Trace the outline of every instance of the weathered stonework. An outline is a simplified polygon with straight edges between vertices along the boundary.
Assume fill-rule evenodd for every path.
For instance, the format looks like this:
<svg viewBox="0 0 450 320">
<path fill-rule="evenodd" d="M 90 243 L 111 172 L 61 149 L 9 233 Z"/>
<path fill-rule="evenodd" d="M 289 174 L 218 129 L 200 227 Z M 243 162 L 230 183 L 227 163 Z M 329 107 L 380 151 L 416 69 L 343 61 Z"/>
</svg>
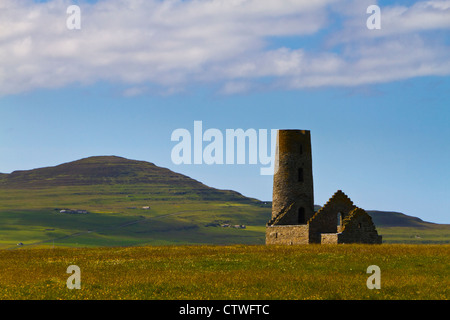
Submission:
<svg viewBox="0 0 450 320">
<path fill-rule="evenodd" d="M 309 230 L 308 225 L 276 225 L 272 226 L 268 226 L 266 229 L 266 244 L 283 244 L 287 245 L 304 244 L 308 244 Z"/>
<path fill-rule="evenodd" d="M 278 219 L 277 225 L 287 225 L 306 224 L 306 222 L 314 213 L 314 205 L 313 182 L 310 131 L 304 130 L 279 130 L 277 134 L 277 145 L 275 157 L 275 168 L 273 188 L 272 215 L 272 219 Z M 278 215 L 282 212 L 282 216 Z"/>
<path fill-rule="evenodd" d="M 338 239 L 338 233 L 324 233 L 322 234 L 321 235 L 321 244 L 337 244 L 339 240 Z"/>
<path fill-rule="evenodd" d="M 342 232 L 338 234 L 339 236 L 338 243 L 371 243 L 382 244 L 382 237 L 378 234 L 371 218 L 366 211 L 360 208 L 356 208 L 344 219 L 343 223 Z"/>
<path fill-rule="evenodd" d="M 274 180 L 272 212 L 272 219 L 267 223 L 266 232 L 266 244 L 288 244 L 286 245 L 316 243 L 320 244 L 339 243 L 360 243 L 381 244 L 382 238 L 378 234 L 370 216 L 363 209 L 356 207 L 350 199 L 339 189 L 320 210 L 314 212 L 312 165 L 310 132 L 305 130 L 279 130 L 277 136 L 277 145 Z"/>
</svg>

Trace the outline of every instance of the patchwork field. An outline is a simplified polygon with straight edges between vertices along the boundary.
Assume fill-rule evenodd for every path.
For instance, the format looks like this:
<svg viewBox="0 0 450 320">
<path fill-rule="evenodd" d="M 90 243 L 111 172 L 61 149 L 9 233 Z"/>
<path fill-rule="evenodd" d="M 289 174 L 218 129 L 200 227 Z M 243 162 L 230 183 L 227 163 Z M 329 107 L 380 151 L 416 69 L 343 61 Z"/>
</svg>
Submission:
<svg viewBox="0 0 450 320">
<path fill-rule="evenodd" d="M 384 245 L 325 245 L 289 246 L 240 245 L 226 246 L 161 246 L 72 249 L 68 248 L 42 249 L 0 250 L 0 299 L 241 299 L 283 299 L 294 300 L 311 299 L 315 300 L 326 299 L 450 299 L 450 245 Z M 67 289 L 66 282 L 69 276 L 66 272 L 68 265 L 78 265 L 81 271 L 81 289 Z M 378 265 L 381 271 L 381 289 L 367 289 L 366 282 L 369 276 L 366 272 L 369 265 Z"/>
</svg>

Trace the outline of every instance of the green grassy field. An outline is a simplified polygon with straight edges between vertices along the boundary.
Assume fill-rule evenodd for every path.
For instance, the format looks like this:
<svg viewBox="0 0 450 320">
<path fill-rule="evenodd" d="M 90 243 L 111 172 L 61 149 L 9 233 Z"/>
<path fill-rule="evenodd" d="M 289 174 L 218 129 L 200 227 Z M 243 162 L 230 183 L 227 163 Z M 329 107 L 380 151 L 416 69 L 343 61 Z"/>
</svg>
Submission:
<svg viewBox="0 0 450 320">
<path fill-rule="evenodd" d="M 203 299 L 284 299 L 288 300 L 355 299 L 450 299 L 450 245 L 317 245 L 295 246 L 234 245 L 230 246 L 165 246 L 65 249 L 40 249 L 0 250 L 0 299 Z M 66 282 L 69 276 L 66 272 L 68 265 L 78 265 L 81 271 L 81 289 L 67 289 Z M 367 289 L 366 282 L 369 275 L 366 271 L 369 265 L 378 265 L 381 270 L 381 289 Z"/>
<path fill-rule="evenodd" d="M 25 246 L 33 246 L 45 244 L 60 246 L 92 246 L 184 244 L 230 244 L 234 243 L 253 244 L 264 244 L 264 231 L 251 227 L 264 226 L 270 215 L 270 207 L 261 205 L 258 201 L 229 199 L 225 195 L 222 199 L 208 200 L 197 199 L 198 195 L 174 194 L 169 197 L 170 193 L 161 186 L 151 186 L 145 184 L 127 186 L 115 185 L 77 186 L 67 187 L 63 186 L 28 189 L 0 189 L 0 248 L 11 248 L 22 242 Z M 63 208 L 86 209 L 90 214 L 66 214 L 58 212 Z M 226 223 L 250 226 L 244 230 L 211 226 Z M 142 209 L 148 205 L 151 209 Z"/>
<path fill-rule="evenodd" d="M 450 225 L 431 225 L 426 227 L 377 227 L 378 233 L 383 235 L 383 239 L 385 243 L 389 243 L 418 244 L 450 244 Z"/>
<path fill-rule="evenodd" d="M 67 247 L 125 246 L 142 245 L 191 244 L 265 244 L 265 223 L 269 220 L 271 213 L 271 206 L 255 200 L 238 201 L 225 198 L 213 200 L 197 200 L 194 195 L 173 194 L 169 197 L 170 193 L 161 186 L 155 188 L 162 193 L 157 193 L 146 184 L 129 186 L 113 185 L 75 186 L 69 187 L 65 186 L 23 189 L 0 189 L 0 248 L 18 248 L 17 243 L 23 243 L 25 247 L 46 246 Z M 450 226 L 425 223 L 417 223 L 404 227 L 377 226 L 379 234 L 383 235 L 383 243 L 409 243 L 413 244 L 450 243 Z M 90 214 L 66 214 L 58 212 L 63 208 L 87 209 Z M 223 224 L 246 225 L 246 229 L 223 228 L 217 225 Z M 146 206 L 150 206 L 149 210 L 141 209 Z M 372 217 L 377 221 L 376 212 Z"/>
<path fill-rule="evenodd" d="M 71 247 L 125 246 L 181 244 L 265 244 L 265 224 L 270 209 L 247 204 L 229 205 L 228 203 L 208 202 L 200 203 L 187 201 L 183 202 L 160 203 L 153 201 L 152 210 L 132 209 L 116 210 L 119 212 L 94 212 L 84 215 L 62 214 L 51 208 L 20 210 L 0 210 L 0 249 L 16 249 L 40 246 Z M 450 228 L 446 225 L 431 225 L 424 227 L 377 227 L 378 233 L 382 235 L 384 243 L 436 244 L 450 244 Z M 217 223 L 244 224 L 246 229 L 224 228 L 216 225 Z M 22 248 L 16 245 L 23 242 Z"/>
</svg>

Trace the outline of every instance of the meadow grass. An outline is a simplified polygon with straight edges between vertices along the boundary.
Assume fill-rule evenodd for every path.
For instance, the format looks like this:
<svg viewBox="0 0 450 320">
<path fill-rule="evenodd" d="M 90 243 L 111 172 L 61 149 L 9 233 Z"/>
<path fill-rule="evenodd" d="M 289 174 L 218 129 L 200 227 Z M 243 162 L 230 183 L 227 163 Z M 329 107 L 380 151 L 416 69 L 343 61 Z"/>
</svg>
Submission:
<svg viewBox="0 0 450 320">
<path fill-rule="evenodd" d="M 56 248 L 0 250 L 0 299 L 194 299 L 251 299 L 315 300 L 328 299 L 448 299 L 450 295 L 450 245 L 346 245 L 267 246 L 263 245 L 242 245 L 220 246 L 207 245 L 189 246 L 161 246 L 94 248 Z M 365 284 L 369 275 L 366 271 L 369 265 L 378 265 L 381 270 L 381 289 L 369 290 Z M 66 282 L 69 276 L 66 272 L 68 265 L 78 265 L 81 270 L 81 289 L 67 289 Z"/>
</svg>

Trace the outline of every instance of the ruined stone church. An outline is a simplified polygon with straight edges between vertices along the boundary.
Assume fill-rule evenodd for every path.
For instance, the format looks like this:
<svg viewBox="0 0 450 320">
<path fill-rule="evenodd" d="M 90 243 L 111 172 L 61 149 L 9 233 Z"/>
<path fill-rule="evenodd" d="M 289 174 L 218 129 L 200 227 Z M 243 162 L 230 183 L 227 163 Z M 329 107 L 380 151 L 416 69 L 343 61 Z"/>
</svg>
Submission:
<svg viewBox="0 0 450 320">
<path fill-rule="evenodd" d="M 273 188 L 272 216 L 266 227 L 266 244 L 285 244 L 289 245 L 314 243 L 322 244 L 358 243 L 381 244 L 382 238 L 377 231 L 370 215 L 364 210 L 355 206 L 349 197 L 340 190 L 335 193 L 321 209 L 315 212 L 314 205 L 311 142 L 310 131 L 306 130 L 278 130 Z"/>
</svg>

